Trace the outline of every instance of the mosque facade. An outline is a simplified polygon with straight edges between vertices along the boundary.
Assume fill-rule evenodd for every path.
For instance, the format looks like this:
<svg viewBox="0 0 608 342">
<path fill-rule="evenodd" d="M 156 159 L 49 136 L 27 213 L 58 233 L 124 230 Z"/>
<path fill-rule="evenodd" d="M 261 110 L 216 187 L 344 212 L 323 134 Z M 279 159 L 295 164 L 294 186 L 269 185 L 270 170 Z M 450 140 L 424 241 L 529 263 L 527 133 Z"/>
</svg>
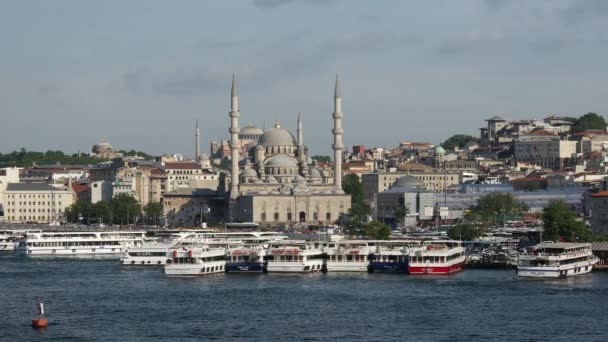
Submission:
<svg viewBox="0 0 608 342">
<path fill-rule="evenodd" d="M 299 223 L 310 224 L 333 224 L 339 222 L 351 207 L 351 197 L 342 191 L 342 120 L 340 86 L 338 76 L 335 84 L 333 121 L 334 121 L 333 135 L 334 167 L 331 172 L 318 166 L 308 155 L 308 148 L 304 145 L 303 122 L 299 113 L 297 120 L 297 138 L 288 130 L 282 127 L 278 120 L 272 128 L 261 130 L 249 125 L 241 130 L 238 122 L 240 115 L 235 78 L 233 77 L 231 93 L 230 132 L 231 171 L 229 178 L 229 219 L 233 221 L 255 222 L 265 225 L 279 225 Z M 248 158 L 241 158 L 244 143 L 252 153 L 248 153 Z"/>
</svg>

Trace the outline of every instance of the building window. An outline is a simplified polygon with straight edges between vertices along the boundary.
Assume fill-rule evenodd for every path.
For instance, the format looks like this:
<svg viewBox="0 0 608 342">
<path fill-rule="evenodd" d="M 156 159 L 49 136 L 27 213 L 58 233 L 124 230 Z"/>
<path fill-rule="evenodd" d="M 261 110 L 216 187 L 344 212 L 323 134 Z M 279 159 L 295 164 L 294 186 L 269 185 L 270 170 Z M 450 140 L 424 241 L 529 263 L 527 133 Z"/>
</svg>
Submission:
<svg viewBox="0 0 608 342">
<path fill-rule="evenodd" d="M 292 221 L 292 213 L 290 212 L 288 213 L 287 214 L 287 219 L 288 221 Z"/>
<path fill-rule="evenodd" d="M 274 213 L 274 220 L 277 221 L 279 220 L 279 213 L 277 212 L 278 213 Z"/>
<path fill-rule="evenodd" d="M 261 213 L 261 221 L 266 221 L 266 213 Z"/>
<path fill-rule="evenodd" d="M 313 220 L 318 220 L 318 213 L 316 212 L 314 213 L 313 214 Z"/>
<path fill-rule="evenodd" d="M 331 219 L 331 214 L 332 213 L 328 212 L 326 214 L 326 221 L 330 221 Z"/>
</svg>

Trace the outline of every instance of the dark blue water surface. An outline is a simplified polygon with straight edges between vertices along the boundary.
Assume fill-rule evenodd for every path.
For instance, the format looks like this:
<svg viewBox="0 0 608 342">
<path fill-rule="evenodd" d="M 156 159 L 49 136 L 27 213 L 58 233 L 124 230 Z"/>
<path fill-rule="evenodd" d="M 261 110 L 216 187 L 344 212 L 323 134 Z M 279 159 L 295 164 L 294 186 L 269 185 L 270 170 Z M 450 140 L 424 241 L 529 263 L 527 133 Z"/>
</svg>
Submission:
<svg viewBox="0 0 608 342">
<path fill-rule="evenodd" d="M 116 260 L 64 259 L 29 259 L 5 255 L 0 257 L 0 341 L 52 340 L 57 341 L 193 341 L 208 340 L 231 341 L 527 341 L 608 341 L 608 273 L 595 273 L 565 280 L 525 280 L 516 278 L 513 271 L 495 270 L 468 270 L 450 277 L 421 277 L 385 274 L 240 275 L 224 274 L 192 279 L 166 278 L 161 269 L 123 269 Z M 35 303 L 38 296 L 44 297 L 50 326 L 44 331 L 32 330 L 30 321 L 35 315 Z"/>
</svg>

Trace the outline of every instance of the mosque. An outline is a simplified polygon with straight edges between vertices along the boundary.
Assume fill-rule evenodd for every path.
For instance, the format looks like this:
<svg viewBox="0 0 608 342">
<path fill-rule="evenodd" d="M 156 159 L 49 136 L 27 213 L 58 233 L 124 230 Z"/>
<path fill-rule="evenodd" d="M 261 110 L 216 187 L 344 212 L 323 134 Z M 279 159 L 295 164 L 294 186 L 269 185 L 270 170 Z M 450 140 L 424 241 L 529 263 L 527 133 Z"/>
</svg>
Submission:
<svg viewBox="0 0 608 342">
<path fill-rule="evenodd" d="M 256 222 L 265 225 L 277 225 L 292 224 L 298 222 L 308 224 L 333 224 L 338 222 L 351 207 L 351 197 L 342 191 L 342 120 L 340 86 L 340 78 L 336 77 L 334 98 L 333 131 L 334 168 L 331 174 L 317 166 L 311 159 L 303 140 L 303 123 L 299 114 L 297 120 L 297 140 L 289 130 L 282 127 L 277 120 L 273 128 L 254 131 L 252 127 L 245 127 L 247 134 L 239 129 L 239 119 L 240 115 L 235 77 L 233 76 L 231 93 L 230 134 L 231 172 L 228 180 L 230 197 L 229 210 L 229 219 L 235 221 Z M 239 162 L 243 145 L 242 138 L 247 138 L 246 145 L 255 140 L 253 156 Z"/>
</svg>

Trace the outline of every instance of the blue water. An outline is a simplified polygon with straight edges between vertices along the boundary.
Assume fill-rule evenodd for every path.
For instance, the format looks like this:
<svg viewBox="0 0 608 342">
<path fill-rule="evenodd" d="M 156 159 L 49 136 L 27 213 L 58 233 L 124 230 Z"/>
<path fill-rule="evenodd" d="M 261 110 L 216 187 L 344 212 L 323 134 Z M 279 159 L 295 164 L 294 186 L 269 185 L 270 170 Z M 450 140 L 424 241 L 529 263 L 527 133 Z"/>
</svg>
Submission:
<svg viewBox="0 0 608 342">
<path fill-rule="evenodd" d="M 224 274 L 192 279 L 166 278 L 160 269 L 124 269 L 114 260 L 60 259 L 30 259 L 0 255 L 0 341 L 198 341 L 205 340 L 228 341 L 550 341 L 607 341 L 608 334 L 608 273 L 596 273 L 565 280 L 518 280 L 512 271 L 498 270 L 468 270 L 450 277 L 422 277 L 388 274 L 320 274 L 298 275 L 256 274 Z M 30 321 L 36 314 L 35 303 L 38 296 L 44 297 L 50 327 L 43 331 L 32 330 Z"/>
</svg>

